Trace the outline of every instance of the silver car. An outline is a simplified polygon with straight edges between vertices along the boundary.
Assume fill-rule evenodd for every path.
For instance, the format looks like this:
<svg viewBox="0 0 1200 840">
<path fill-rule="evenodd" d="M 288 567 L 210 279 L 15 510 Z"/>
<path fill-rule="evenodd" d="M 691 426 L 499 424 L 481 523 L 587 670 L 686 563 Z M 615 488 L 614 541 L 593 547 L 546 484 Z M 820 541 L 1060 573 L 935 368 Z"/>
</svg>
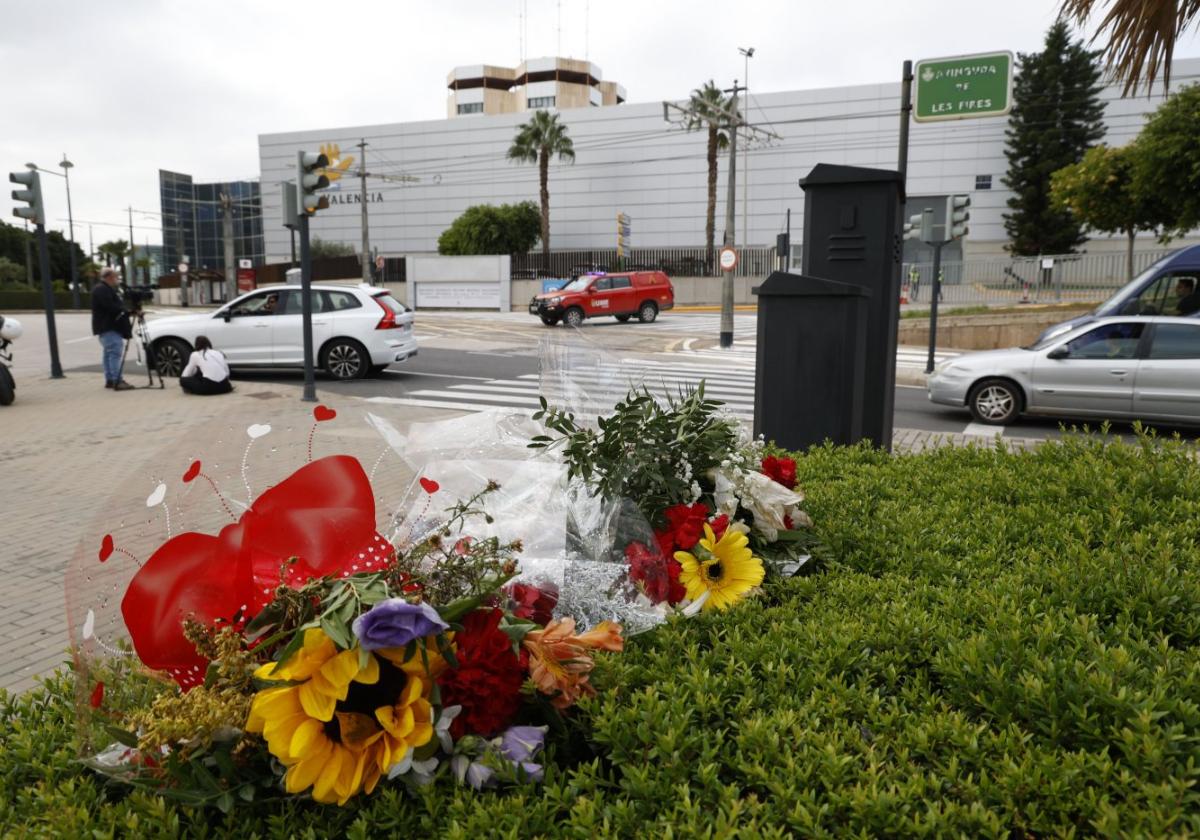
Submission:
<svg viewBox="0 0 1200 840">
<path fill-rule="evenodd" d="M 1013 423 L 1022 414 L 1121 420 L 1137 419 L 1183 425 L 1200 425 L 1200 325 L 1194 317 L 1104 317 L 1024 348 L 968 353 L 943 362 L 927 380 L 928 396 L 935 403 L 968 408 L 977 422 L 999 425 Z"/>
</svg>

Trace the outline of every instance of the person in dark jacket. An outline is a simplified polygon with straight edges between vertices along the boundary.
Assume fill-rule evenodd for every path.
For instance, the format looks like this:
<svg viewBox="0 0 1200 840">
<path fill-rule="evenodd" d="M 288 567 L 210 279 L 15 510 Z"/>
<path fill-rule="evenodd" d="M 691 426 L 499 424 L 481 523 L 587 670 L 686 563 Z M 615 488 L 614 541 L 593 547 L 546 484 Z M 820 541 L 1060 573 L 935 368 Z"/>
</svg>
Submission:
<svg viewBox="0 0 1200 840">
<path fill-rule="evenodd" d="M 100 271 L 100 279 L 91 292 L 93 334 L 97 336 L 101 345 L 106 388 L 121 391 L 134 389 L 120 376 L 124 341 L 132 336 L 131 323 L 118 292 L 119 275 L 113 268 L 105 267 Z"/>
</svg>

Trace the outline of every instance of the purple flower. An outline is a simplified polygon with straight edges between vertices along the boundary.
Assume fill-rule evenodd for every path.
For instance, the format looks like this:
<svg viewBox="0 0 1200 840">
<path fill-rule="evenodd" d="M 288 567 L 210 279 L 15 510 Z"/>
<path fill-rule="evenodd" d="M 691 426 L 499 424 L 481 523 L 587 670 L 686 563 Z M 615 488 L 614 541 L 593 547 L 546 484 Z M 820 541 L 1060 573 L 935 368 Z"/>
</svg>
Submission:
<svg viewBox="0 0 1200 840">
<path fill-rule="evenodd" d="M 549 727 L 543 726 L 513 726 L 506 730 L 500 738 L 499 751 L 505 758 L 514 763 L 522 764 L 531 761 L 543 747 L 545 736 Z"/>
<path fill-rule="evenodd" d="M 400 598 L 390 598 L 377 604 L 367 612 L 355 619 L 352 628 L 363 649 L 370 651 L 392 647 L 402 647 L 416 639 L 446 630 L 448 626 L 440 617 L 434 608 L 425 603 L 413 605 Z"/>
</svg>

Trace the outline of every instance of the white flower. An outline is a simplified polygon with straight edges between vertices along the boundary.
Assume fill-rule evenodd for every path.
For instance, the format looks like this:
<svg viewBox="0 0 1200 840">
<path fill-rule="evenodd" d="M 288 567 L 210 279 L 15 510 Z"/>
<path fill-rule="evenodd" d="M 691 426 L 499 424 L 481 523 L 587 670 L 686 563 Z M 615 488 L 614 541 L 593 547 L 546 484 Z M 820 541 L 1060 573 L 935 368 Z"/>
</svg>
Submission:
<svg viewBox="0 0 1200 840">
<path fill-rule="evenodd" d="M 702 489 L 697 481 L 693 481 L 690 486 L 691 498 L 690 500 L 692 504 L 696 502 L 702 497 Z"/>
<path fill-rule="evenodd" d="M 435 726 L 435 735 L 439 740 L 443 750 L 448 753 L 453 753 L 453 740 L 449 732 L 450 726 L 462 709 L 462 705 L 453 705 L 442 708 Z"/>
<path fill-rule="evenodd" d="M 708 474 L 714 483 L 714 498 L 718 513 L 728 514 L 732 517 L 740 506 L 752 514 L 755 529 L 771 542 L 778 540 L 778 532 L 787 528 L 785 517 L 791 517 L 794 525 L 809 525 L 812 521 L 797 507 L 803 500 L 803 495 L 787 489 L 770 478 L 756 471 L 725 469 L 714 469 Z"/>
</svg>

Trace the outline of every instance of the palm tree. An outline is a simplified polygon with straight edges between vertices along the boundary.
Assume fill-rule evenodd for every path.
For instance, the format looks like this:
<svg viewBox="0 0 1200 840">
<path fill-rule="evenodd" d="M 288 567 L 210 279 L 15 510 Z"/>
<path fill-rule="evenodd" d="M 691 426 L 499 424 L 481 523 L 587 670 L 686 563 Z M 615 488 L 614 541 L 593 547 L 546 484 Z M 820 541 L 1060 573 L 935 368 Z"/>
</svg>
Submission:
<svg viewBox="0 0 1200 840">
<path fill-rule="evenodd" d="M 543 262 L 548 267 L 550 247 L 548 170 L 551 156 L 557 155 L 560 161 L 574 162 L 575 156 L 573 142 L 567 134 L 567 127 L 558 121 L 558 115 L 539 109 L 530 121 L 520 126 L 507 155 L 508 159 L 525 163 L 537 163 L 539 168 L 541 228 Z"/>
<path fill-rule="evenodd" d="M 1060 14 L 1083 26 L 1092 14 L 1107 5 L 1107 12 L 1100 22 L 1095 38 L 1107 30 L 1109 41 L 1104 53 L 1110 67 L 1125 82 L 1124 95 L 1131 93 L 1144 78 L 1148 88 L 1152 87 L 1158 75 L 1162 73 L 1164 88 L 1169 86 L 1171 65 L 1176 39 L 1200 18 L 1200 0 L 1063 0 Z"/>
<path fill-rule="evenodd" d="M 709 272 L 713 270 L 714 260 L 715 217 L 718 171 L 718 152 L 726 149 L 729 145 L 729 109 L 732 101 L 711 80 L 701 88 L 695 89 L 690 96 L 686 126 L 688 131 L 707 130 L 708 198 L 706 220 L 706 265 Z"/>
<path fill-rule="evenodd" d="M 96 250 L 105 256 L 105 266 L 111 266 L 114 260 L 117 261 L 126 282 L 132 282 L 131 274 L 126 271 L 125 258 L 131 254 L 129 243 L 121 239 L 102 243 Z"/>
</svg>

